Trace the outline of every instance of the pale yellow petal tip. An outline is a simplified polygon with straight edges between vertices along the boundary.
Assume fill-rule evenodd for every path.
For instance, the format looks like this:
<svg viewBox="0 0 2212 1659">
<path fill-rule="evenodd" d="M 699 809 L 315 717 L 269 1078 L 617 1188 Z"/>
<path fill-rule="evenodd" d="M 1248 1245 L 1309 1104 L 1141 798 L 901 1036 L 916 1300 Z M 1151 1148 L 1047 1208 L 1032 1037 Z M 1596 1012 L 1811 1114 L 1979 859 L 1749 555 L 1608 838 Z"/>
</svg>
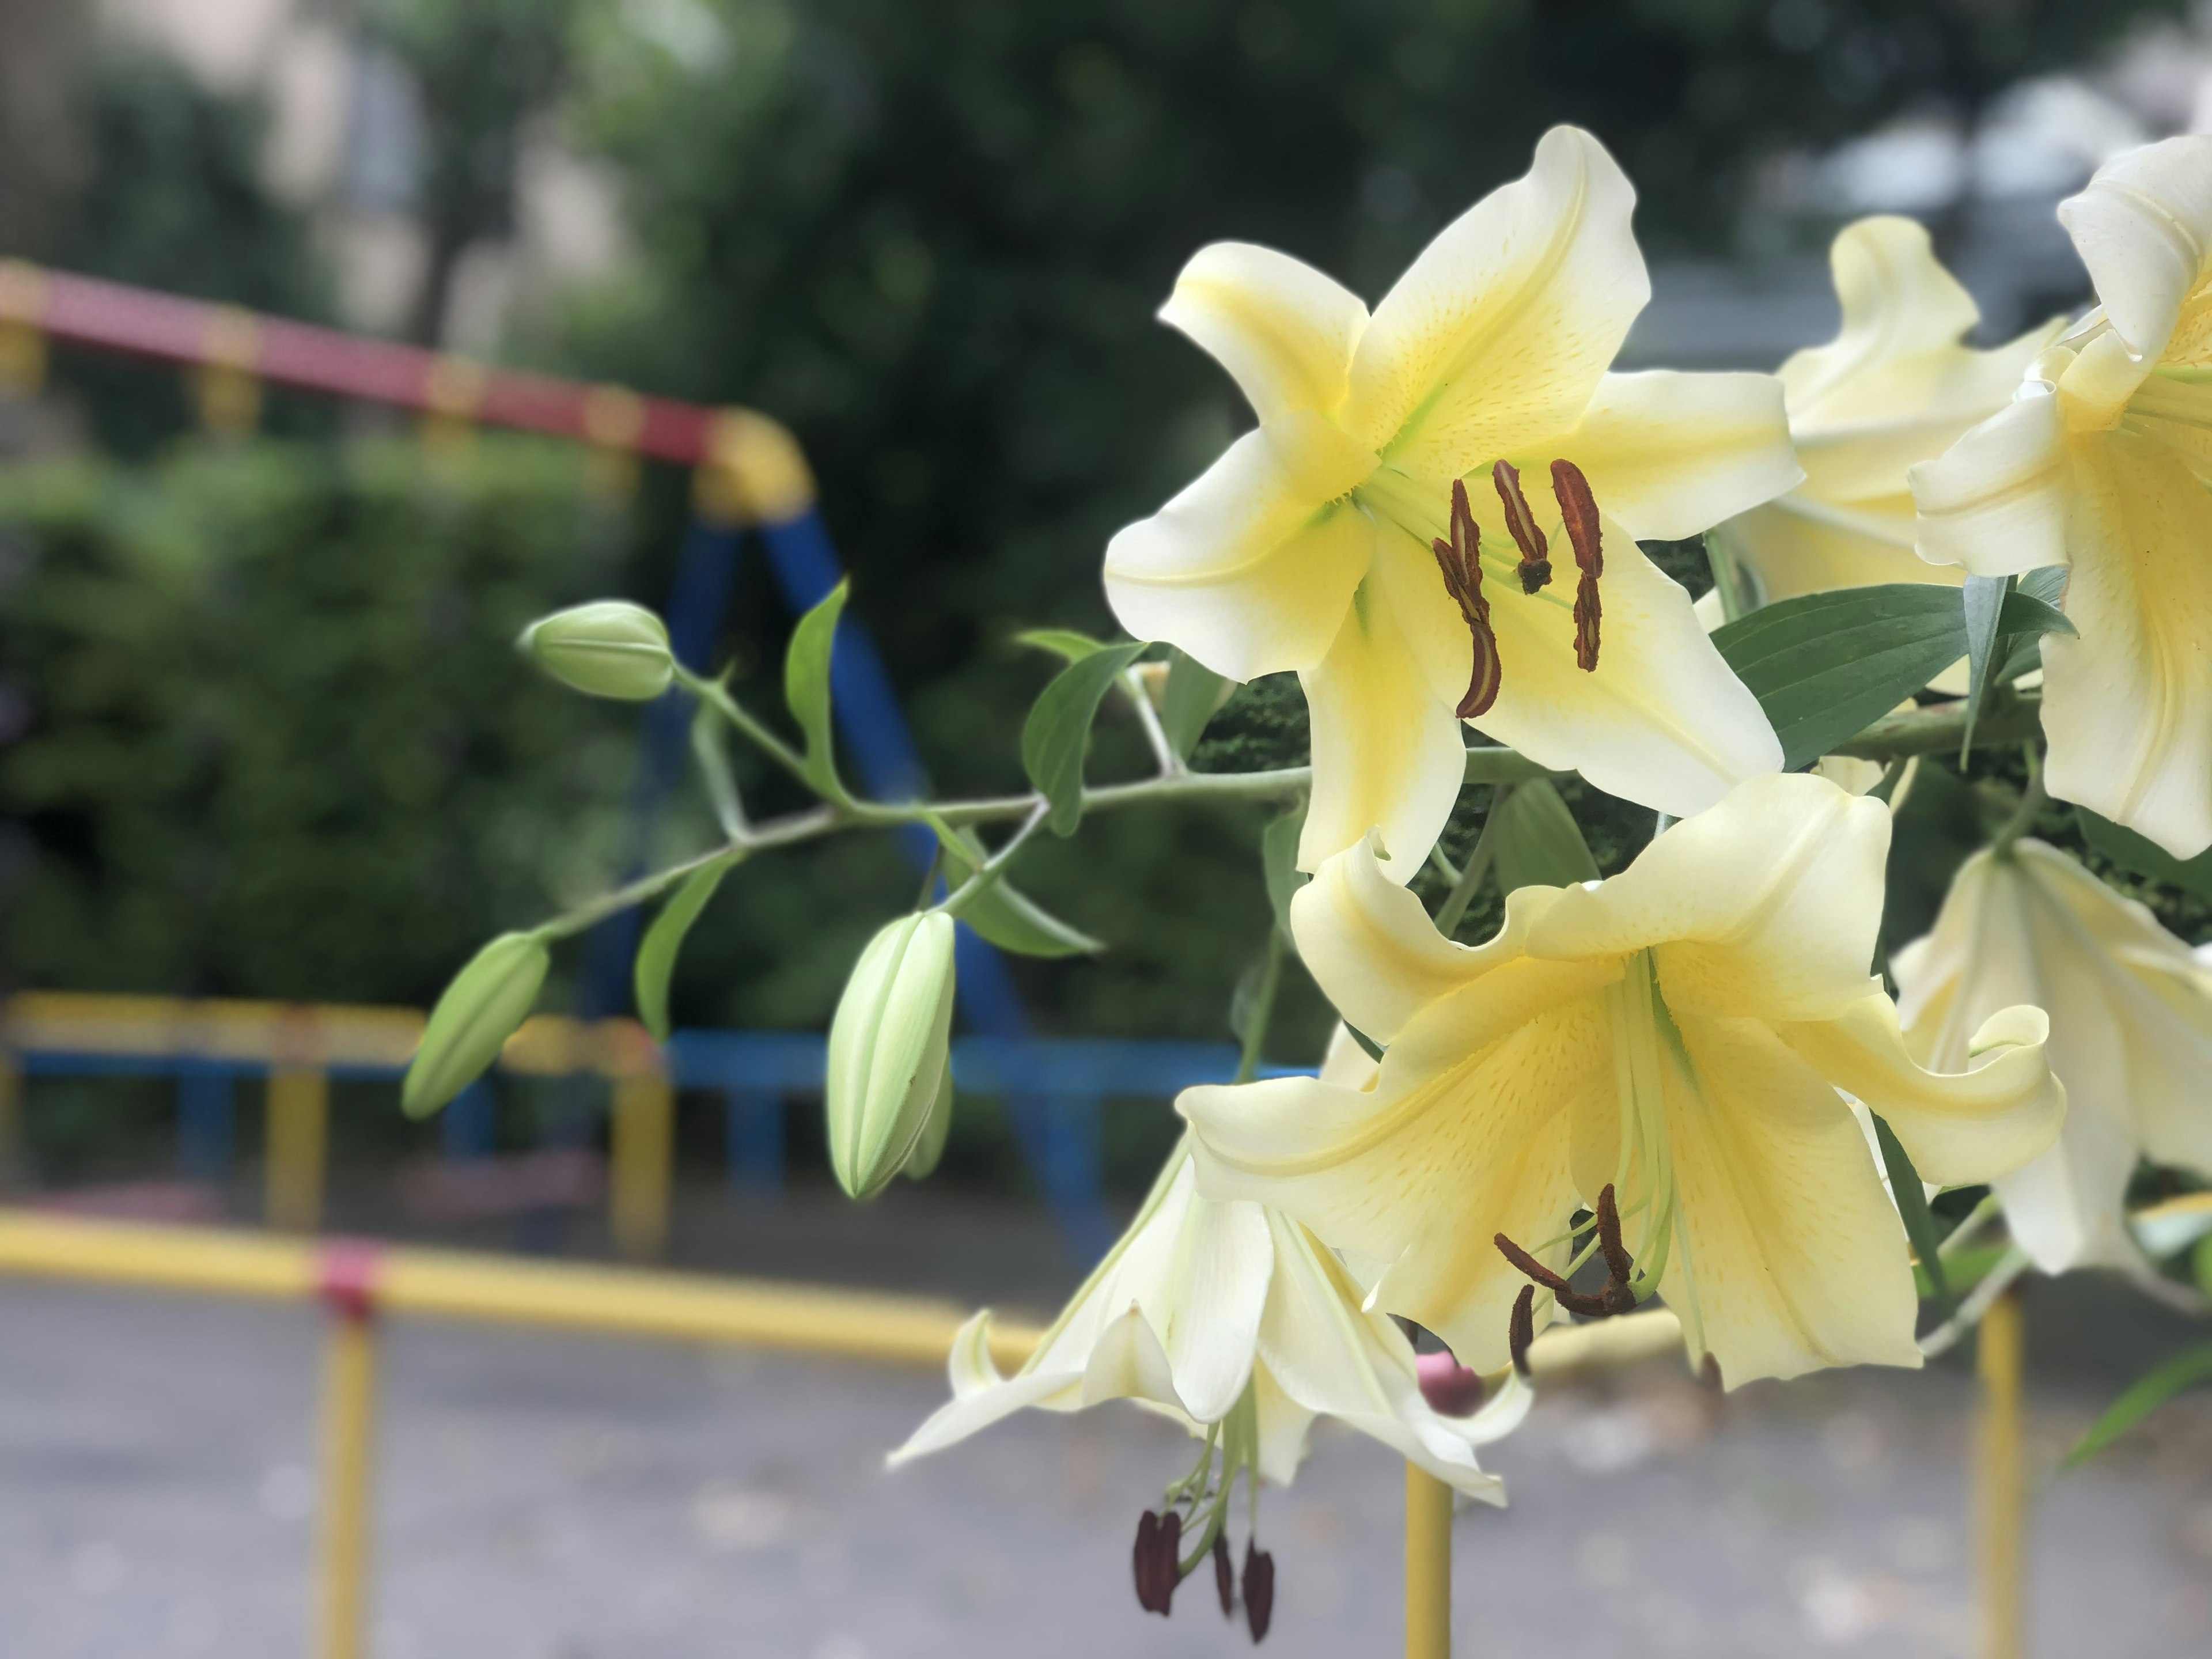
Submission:
<svg viewBox="0 0 2212 1659">
<path fill-rule="evenodd" d="M 2049 1041 L 2050 1018 L 2043 1009 L 2027 1005 L 2019 1005 L 2002 1009 L 1992 1015 L 1976 1030 L 1968 1045 L 1969 1069 L 1978 1069 L 2004 1052 L 2018 1048 L 2039 1048 Z"/>
</svg>

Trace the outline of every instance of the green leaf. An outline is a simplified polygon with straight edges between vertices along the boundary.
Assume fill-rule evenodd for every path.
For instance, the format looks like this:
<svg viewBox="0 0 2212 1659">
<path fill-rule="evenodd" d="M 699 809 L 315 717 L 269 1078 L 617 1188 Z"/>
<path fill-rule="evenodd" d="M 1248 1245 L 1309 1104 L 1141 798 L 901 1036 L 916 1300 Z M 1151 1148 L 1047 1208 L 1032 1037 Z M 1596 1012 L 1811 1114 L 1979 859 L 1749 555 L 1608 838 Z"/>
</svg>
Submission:
<svg viewBox="0 0 2212 1659">
<path fill-rule="evenodd" d="M 963 907 L 958 917 L 987 941 L 1015 954 L 1044 959 L 1097 954 L 1106 949 L 1104 943 L 1059 920 L 1013 887 L 1003 874 Z M 952 830 L 933 815 L 927 820 L 945 850 L 947 885 L 955 890 L 972 876 L 987 856 L 971 832 Z"/>
<path fill-rule="evenodd" d="M 2014 595 L 2014 576 L 1990 577 L 1969 574 L 1962 587 L 1962 605 L 1969 663 L 1969 689 L 1958 761 L 1962 769 L 1969 763 L 1973 729 L 1991 678 L 1991 668 L 2010 653 L 2001 647 L 2002 617 L 2008 600 Z"/>
<path fill-rule="evenodd" d="M 2022 585 L 2006 596 L 2000 617 L 2001 632 L 2008 636 L 2038 635 L 2045 633 L 2057 633 L 2070 636 L 2077 635 L 2078 630 L 2055 603 L 2042 593 L 2026 591 L 2025 585 L 2030 577 L 2045 575 L 2046 571 L 2035 571 L 2016 580 Z M 2063 578 L 2064 573 L 2062 568 L 2057 573 Z"/>
<path fill-rule="evenodd" d="M 1947 587 L 1907 582 L 1807 595 L 1779 602 L 1723 626 L 1711 637 L 1723 656 L 1759 701 L 1782 742 L 1786 769 L 1805 766 L 1886 714 L 1967 653 L 1959 592 Z"/>
<path fill-rule="evenodd" d="M 1948 1286 L 1954 1295 L 1965 1295 L 2010 1255 L 2012 1248 L 2005 1243 L 1982 1245 L 1967 1245 L 1942 1260 L 1942 1265 Z M 1935 1299 L 1938 1294 L 1934 1282 L 1920 1262 L 1914 1263 L 1914 1273 L 1917 1294 L 1923 1299 Z"/>
<path fill-rule="evenodd" d="M 2016 592 L 2054 608 L 2059 605 L 2067 584 L 2069 571 L 2065 566 L 2047 566 L 2031 570 L 2020 575 L 2016 586 Z"/>
<path fill-rule="evenodd" d="M 837 776 L 832 730 L 831 665 L 836 626 L 848 597 L 849 581 L 843 581 L 801 618 L 793 630 L 785 660 L 785 688 L 787 704 L 805 738 L 803 775 L 806 781 L 828 800 L 842 801 L 848 799 Z"/>
<path fill-rule="evenodd" d="M 634 963 L 635 998 L 641 1018 L 657 1042 L 666 1042 L 671 1027 L 668 1003 L 672 977 L 680 950 L 688 933 L 716 890 L 725 874 L 738 860 L 735 857 L 704 866 L 687 878 L 662 907 L 645 934 Z"/>
<path fill-rule="evenodd" d="M 2073 1468 L 2106 1448 L 2156 1409 L 2190 1388 L 2212 1379 L 2212 1344 L 2184 1351 L 2158 1365 L 2124 1392 L 2074 1447 L 2061 1466 L 2062 1472 Z"/>
<path fill-rule="evenodd" d="M 1506 894 L 1528 885 L 1565 886 L 1596 878 L 1600 873 L 1580 830 L 1559 793 L 1548 780 L 1539 778 L 1518 785 L 1494 806 L 1484 835 L 1492 846 L 1499 890 Z"/>
<path fill-rule="evenodd" d="M 1462 781 L 1469 785 L 1504 785 L 1555 775 L 1547 769 L 1509 748 L 1480 745 L 1468 748 Z"/>
<path fill-rule="evenodd" d="M 1024 768 L 1034 787 L 1050 802 L 1049 828 L 1059 836 L 1071 836 L 1079 824 L 1082 809 L 1083 769 L 1090 730 L 1099 704 L 1125 668 L 1148 647 L 1142 641 L 1100 648 L 1068 665 L 1042 693 L 1029 714 L 1023 732 L 1022 753 Z"/>
<path fill-rule="evenodd" d="M 1186 762 L 1214 713 L 1221 707 L 1236 684 L 1179 650 L 1172 650 L 1163 702 L 1162 725 L 1172 753 Z"/>
<path fill-rule="evenodd" d="M 1947 1319 L 1956 1312 L 1956 1304 L 1940 1253 L 1940 1243 L 1922 1180 L 1905 1150 L 1881 1115 L 1871 1115 L 1885 1170 L 1910 1243 Z"/>
<path fill-rule="evenodd" d="M 2185 860 L 2178 860 L 2143 836 L 2077 805 L 2075 812 L 2088 842 L 2129 871 L 2204 896 L 2212 897 L 2212 849 Z"/>
<path fill-rule="evenodd" d="M 1343 1022 L 1344 1028 L 1355 1042 L 1370 1059 L 1379 1062 L 1384 1058 L 1384 1047 L 1348 1022 Z"/>
<path fill-rule="evenodd" d="M 1059 655 L 1071 665 L 1106 648 L 1103 642 L 1077 630 L 1055 629 L 1026 630 L 1013 636 L 1017 643 L 1045 650 Z"/>
<path fill-rule="evenodd" d="M 1269 823 L 1262 834 L 1263 873 L 1267 893 L 1278 924 L 1286 942 L 1292 940 L 1289 920 L 1291 900 L 1312 877 L 1296 868 L 1297 846 L 1308 810 L 1308 803 L 1304 799 Z"/>
</svg>

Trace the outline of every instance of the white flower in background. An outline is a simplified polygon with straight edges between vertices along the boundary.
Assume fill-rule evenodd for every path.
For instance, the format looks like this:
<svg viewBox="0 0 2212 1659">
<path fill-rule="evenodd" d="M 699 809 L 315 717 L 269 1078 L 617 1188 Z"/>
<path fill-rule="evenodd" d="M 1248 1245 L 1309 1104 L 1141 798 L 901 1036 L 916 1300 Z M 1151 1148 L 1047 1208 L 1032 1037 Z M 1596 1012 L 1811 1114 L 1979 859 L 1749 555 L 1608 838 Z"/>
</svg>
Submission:
<svg viewBox="0 0 2212 1659">
<path fill-rule="evenodd" d="M 2030 1002 L 2049 1011 L 2048 1060 L 2067 1091 L 2069 1108 L 2057 1145 L 1995 1185 L 2014 1238 L 2043 1271 L 2140 1263 L 2122 1203 L 2130 1178 L 2143 1157 L 2212 1179 L 2212 972 L 2138 903 L 2117 894 L 2068 854 L 2035 840 L 2020 840 L 2002 855 L 1984 850 L 1960 866 L 1931 933 L 1896 951 L 1891 962 L 1908 1047 L 1920 1062 L 1942 1071 L 1964 1065 L 1972 1032 L 2001 1007 Z"/>
<path fill-rule="evenodd" d="M 1388 1315 L 1362 1309 L 1362 1297 L 1334 1255 L 1301 1225 L 1256 1203 L 1212 1201 L 1198 1194 L 1188 1144 L 1176 1150 L 1134 1221 L 1012 1377 L 1001 1376 L 990 1357 L 988 1311 L 963 1327 L 950 1364 L 954 1396 L 890 1456 L 894 1465 L 949 1446 L 1023 1408 L 1073 1412 L 1112 1399 L 1130 1399 L 1176 1419 L 1199 1434 L 1228 1419 L 1249 1393 L 1256 1411 L 1256 1474 L 1288 1484 L 1303 1459 L 1314 1419 L 1331 1416 L 1378 1440 L 1470 1497 L 1502 1504 L 1502 1483 L 1480 1468 L 1474 1449 L 1510 1431 L 1525 1414 L 1533 1395 L 1512 1377 L 1471 1416 L 1442 1416 L 1424 1399 L 1413 1349 Z"/>
<path fill-rule="evenodd" d="M 1621 874 L 1584 888 L 1523 887 L 1510 895 L 1499 935 L 1473 948 L 1442 938 L 1414 896 L 1390 882 L 1367 843 L 1333 858 L 1292 902 L 1292 926 L 1303 958 L 1349 1023 L 1388 1045 L 1373 1085 L 1361 1090 L 1303 1078 L 1186 1091 L 1177 1105 L 1194 1126 L 1202 1193 L 1277 1204 L 1335 1245 L 1376 1305 L 1419 1322 L 1480 1371 L 1505 1362 L 1549 1314 L 1500 1245 L 1510 1240 L 1541 1270 L 1569 1271 L 1577 1211 L 1605 1212 L 1613 1194 L 1627 1251 L 1607 1250 L 1609 1312 L 1657 1289 L 1680 1316 L 1693 1363 L 1715 1358 L 1728 1385 L 1857 1362 L 1917 1365 L 1915 1294 L 1905 1238 L 1843 1091 L 1884 1115 L 1924 1176 L 1951 1184 L 2015 1170 L 2052 1143 L 2064 1105 L 2042 1054 L 2043 1015 L 2008 1008 L 1981 1030 L 1962 1075 L 1931 1075 L 1906 1054 L 1892 1003 L 1869 973 L 1881 907 L 1889 813 L 1816 777 L 1778 775 L 1741 784 L 1719 806 L 1668 829 Z"/>
<path fill-rule="evenodd" d="M 2111 162 L 2058 210 L 2103 303 L 2039 357 L 2014 400 L 1911 474 L 1921 556 L 1991 576 L 2062 563 L 2071 567 L 2062 605 L 2079 633 L 2043 636 L 2045 785 L 2055 797 L 2087 805 L 2186 859 L 2212 844 L 2212 138 L 2185 136 L 2133 151 Z"/>
<path fill-rule="evenodd" d="M 1924 227 L 1907 218 L 1881 216 L 1861 219 L 1838 234 L 1830 258 L 1843 319 L 1832 342 L 1795 353 L 1778 371 L 1803 482 L 1775 499 L 1729 519 L 1713 532 L 1724 552 L 1754 574 L 1762 603 L 1822 591 L 1896 582 L 1960 584 L 1967 573 L 1958 567 L 1929 564 L 1915 553 L 1915 508 L 1906 469 L 1939 455 L 1972 426 L 2005 407 L 2030 365 L 2063 325 L 2057 319 L 1991 350 L 1977 350 L 1960 343 L 1980 319 L 1974 301 L 1935 257 Z"/>
<path fill-rule="evenodd" d="M 1797 482 L 1778 382 L 1761 374 L 1610 374 L 1607 368 L 1650 290 L 1630 224 L 1634 192 L 1615 162 L 1588 133 L 1562 126 L 1545 135 L 1528 177 L 1497 190 L 1439 234 L 1375 309 L 1304 263 L 1261 246 L 1216 243 L 1190 260 L 1161 315 L 1217 357 L 1243 388 L 1260 422 L 1159 513 L 1119 532 L 1106 552 L 1105 589 L 1118 618 L 1138 638 L 1167 640 L 1231 679 L 1297 670 L 1310 702 L 1315 780 L 1299 858 L 1307 869 L 1380 826 L 1396 880 L 1418 870 L 1459 795 L 1464 768 L 1462 718 L 1548 767 L 1577 769 L 1604 790 L 1680 816 L 1713 804 L 1735 781 L 1779 767 L 1780 750 L 1764 713 L 1705 639 L 1685 592 L 1644 558 L 1636 539 L 1690 537 Z M 1573 582 L 1552 581 L 1552 553 L 1574 559 Z"/>
</svg>

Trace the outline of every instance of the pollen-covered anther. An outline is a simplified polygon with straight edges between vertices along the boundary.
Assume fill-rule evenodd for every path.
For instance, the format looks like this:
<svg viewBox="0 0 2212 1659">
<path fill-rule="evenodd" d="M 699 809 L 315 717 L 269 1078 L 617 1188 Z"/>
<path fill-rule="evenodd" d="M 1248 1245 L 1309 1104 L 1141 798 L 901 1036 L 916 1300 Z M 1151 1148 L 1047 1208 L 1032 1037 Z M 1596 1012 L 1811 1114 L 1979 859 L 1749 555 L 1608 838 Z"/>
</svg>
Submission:
<svg viewBox="0 0 2212 1659">
<path fill-rule="evenodd" d="M 1509 1345 L 1514 1368 L 1524 1378 L 1531 1375 L 1527 1354 L 1534 1339 L 1533 1308 L 1535 1288 L 1534 1285 L 1524 1285 L 1516 1297 L 1509 1321 Z"/>
<path fill-rule="evenodd" d="M 1638 1304 L 1632 1283 L 1635 1264 L 1622 1243 L 1614 1188 L 1609 1183 L 1601 1190 L 1595 1212 L 1599 1249 L 1607 1267 L 1607 1281 L 1597 1293 L 1577 1292 L 1565 1277 L 1548 1267 L 1501 1232 L 1496 1235 L 1493 1242 L 1510 1263 L 1540 1286 L 1552 1292 L 1559 1306 L 1574 1314 L 1594 1319 L 1632 1312 Z"/>
<path fill-rule="evenodd" d="M 1452 487 L 1449 539 L 1434 538 L 1431 545 L 1446 586 L 1469 629 L 1474 646 L 1470 684 L 1455 712 L 1461 720 L 1476 719 L 1492 708 L 1502 683 L 1502 668 L 1487 603 L 1481 592 L 1480 536 L 1463 482 L 1455 480 Z"/>
<path fill-rule="evenodd" d="M 1179 1559 L 1182 1516 L 1171 1507 L 1164 1516 L 1147 1510 L 1140 1518 L 1133 1553 L 1135 1589 L 1142 1609 L 1165 1616 L 1170 1613 L 1172 1595 L 1182 1577 Z"/>
<path fill-rule="evenodd" d="M 1547 538 L 1539 526 L 1522 490 L 1518 471 L 1509 461 L 1498 460 L 1492 467 L 1492 480 L 1502 503 L 1508 528 L 1522 556 L 1517 573 L 1524 594 L 1533 596 L 1549 582 L 1553 574 Z"/>
<path fill-rule="evenodd" d="M 1597 507 L 1585 476 L 1571 461 L 1554 459 L 1552 468 L 1554 491 L 1580 574 L 1574 608 L 1577 664 L 1584 672 L 1594 672 L 1598 661 L 1601 612 L 1598 583 L 1602 572 L 1601 532 Z"/>
</svg>

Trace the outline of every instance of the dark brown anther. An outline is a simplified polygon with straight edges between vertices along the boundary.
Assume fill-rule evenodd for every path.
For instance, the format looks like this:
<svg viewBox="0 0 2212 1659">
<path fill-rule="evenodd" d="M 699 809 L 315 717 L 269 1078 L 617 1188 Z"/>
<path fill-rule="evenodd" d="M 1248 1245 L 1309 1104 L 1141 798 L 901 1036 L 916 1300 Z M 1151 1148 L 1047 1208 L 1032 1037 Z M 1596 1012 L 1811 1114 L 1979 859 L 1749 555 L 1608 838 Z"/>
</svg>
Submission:
<svg viewBox="0 0 2212 1659">
<path fill-rule="evenodd" d="M 1426 1404 L 1440 1416 L 1464 1419 L 1480 1408 L 1486 1395 L 1480 1374 L 1460 1364 L 1449 1352 L 1419 1355 L 1417 1358 L 1417 1382 Z"/>
<path fill-rule="evenodd" d="M 1540 1286 L 1552 1291 L 1559 1304 L 1570 1312 L 1597 1318 L 1611 1312 L 1601 1296 L 1588 1295 L 1574 1291 L 1568 1280 L 1548 1268 L 1502 1233 L 1495 1235 L 1495 1244 L 1511 1264 Z"/>
<path fill-rule="evenodd" d="M 1148 1510 L 1140 1518 L 1133 1554 L 1135 1584 L 1140 1607 L 1164 1616 L 1170 1614 L 1172 1595 L 1182 1577 L 1179 1554 L 1182 1520 L 1180 1513 L 1171 1508 L 1164 1516 Z"/>
<path fill-rule="evenodd" d="M 1632 1277 L 1633 1261 L 1623 1244 L 1614 1185 L 1609 1182 L 1600 1190 L 1595 1213 L 1601 1251 L 1611 1278 L 1625 1284 Z"/>
<path fill-rule="evenodd" d="M 1594 672 L 1598 661 L 1601 610 L 1597 582 L 1602 573 L 1601 535 L 1598 511 L 1586 477 L 1572 462 L 1559 459 L 1552 467 L 1554 490 L 1580 573 L 1574 608 L 1577 664 L 1584 672 Z"/>
<path fill-rule="evenodd" d="M 1234 1573 L 1224 1527 L 1222 1531 L 1217 1532 L 1211 1553 L 1219 1602 L 1224 1617 L 1233 1617 L 1235 1601 Z"/>
<path fill-rule="evenodd" d="M 1523 494 L 1517 470 L 1509 462 L 1500 460 L 1492 468 L 1493 482 L 1504 508 L 1507 526 L 1522 556 L 1517 572 L 1525 594 L 1533 595 L 1550 581 L 1552 574 L 1547 540 L 1537 525 Z"/>
<path fill-rule="evenodd" d="M 1514 1368 L 1524 1379 L 1530 1375 L 1527 1355 L 1534 1339 L 1533 1306 L 1535 1287 L 1529 1284 L 1522 1287 L 1514 1304 L 1509 1324 L 1509 1341 Z"/>
<path fill-rule="evenodd" d="M 1274 1564 L 1270 1553 L 1260 1551 L 1249 1541 L 1243 1566 L 1242 1586 L 1249 1629 L 1255 1644 L 1264 1639 L 1271 1625 L 1274 1581 Z"/>
<path fill-rule="evenodd" d="M 1470 720 L 1487 712 L 1494 702 L 1502 682 L 1502 669 L 1487 600 L 1482 596 L 1479 527 L 1474 520 L 1463 482 L 1455 480 L 1452 488 L 1449 539 L 1435 538 L 1431 545 L 1449 592 L 1457 605 L 1472 635 L 1474 650 L 1470 686 L 1455 712 L 1460 719 Z"/>
<path fill-rule="evenodd" d="M 1510 1263 L 1540 1286 L 1552 1291 L 1561 1308 L 1585 1317 L 1603 1317 L 1632 1312 L 1637 1304 L 1631 1282 L 1633 1261 L 1620 1243 L 1617 1210 L 1613 1209 L 1610 1184 L 1601 1194 L 1598 1219 L 1601 1248 L 1608 1266 L 1607 1283 L 1595 1295 L 1575 1291 L 1566 1279 L 1547 1267 L 1501 1232 L 1494 1237 L 1496 1245 Z M 1612 1214 L 1609 1245 L 1607 1232 L 1608 1211 Z"/>
</svg>

